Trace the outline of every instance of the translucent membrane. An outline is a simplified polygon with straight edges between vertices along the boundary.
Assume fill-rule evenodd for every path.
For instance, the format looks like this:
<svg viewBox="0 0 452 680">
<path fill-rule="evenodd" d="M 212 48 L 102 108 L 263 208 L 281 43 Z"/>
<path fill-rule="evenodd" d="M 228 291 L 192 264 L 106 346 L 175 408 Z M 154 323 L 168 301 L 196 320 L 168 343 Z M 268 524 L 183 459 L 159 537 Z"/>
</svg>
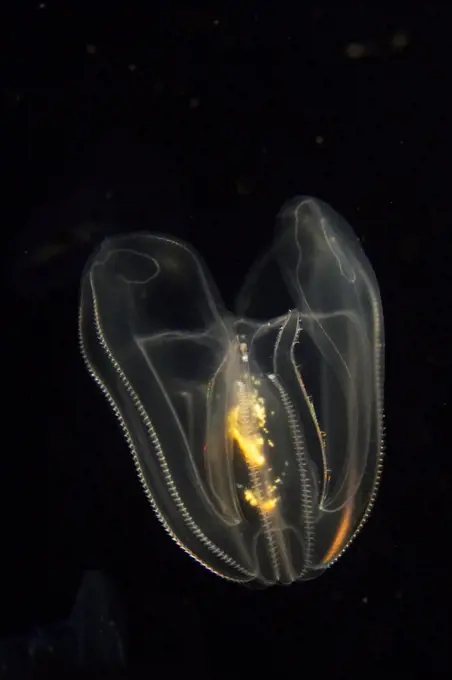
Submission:
<svg viewBox="0 0 452 680">
<path fill-rule="evenodd" d="M 366 520 L 376 495 L 381 469 L 383 428 L 383 318 L 377 280 L 354 232 L 333 209 L 313 198 L 299 197 L 286 203 L 280 211 L 273 248 L 254 265 L 239 295 L 234 313 L 225 309 L 208 270 L 192 248 L 176 239 L 144 233 L 126 235 L 105 241 L 87 264 L 82 281 L 79 325 L 82 350 L 87 366 L 107 397 L 124 430 L 141 482 L 158 518 L 175 541 L 206 568 L 223 577 L 245 583 L 289 583 L 318 576 L 342 554 Z"/>
</svg>

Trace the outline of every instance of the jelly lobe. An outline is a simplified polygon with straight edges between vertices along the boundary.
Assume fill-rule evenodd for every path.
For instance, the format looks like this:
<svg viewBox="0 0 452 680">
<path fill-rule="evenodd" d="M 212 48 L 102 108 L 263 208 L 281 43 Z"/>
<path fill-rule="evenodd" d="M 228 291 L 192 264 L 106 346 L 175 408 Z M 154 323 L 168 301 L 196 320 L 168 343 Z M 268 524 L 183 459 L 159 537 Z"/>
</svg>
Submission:
<svg viewBox="0 0 452 680">
<path fill-rule="evenodd" d="M 348 539 L 348 533 L 343 531 L 335 549 L 331 550 L 338 529 L 328 516 L 323 517 L 318 500 L 323 496 L 317 470 L 324 468 L 325 448 L 324 434 L 320 431 L 313 405 L 308 395 L 294 357 L 294 347 L 302 330 L 298 313 L 292 311 L 287 316 L 262 325 L 239 322 L 240 331 L 227 358 L 208 388 L 208 415 L 205 466 L 209 488 L 222 522 L 228 525 L 242 547 L 243 566 L 262 582 L 289 583 L 298 579 L 318 576 Z M 318 523 L 322 524 L 321 541 L 316 532 Z M 237 534 L 232 527 L 241 528 Z M 249 331 L 243 334 L 246 325 Z"/>
</svg>

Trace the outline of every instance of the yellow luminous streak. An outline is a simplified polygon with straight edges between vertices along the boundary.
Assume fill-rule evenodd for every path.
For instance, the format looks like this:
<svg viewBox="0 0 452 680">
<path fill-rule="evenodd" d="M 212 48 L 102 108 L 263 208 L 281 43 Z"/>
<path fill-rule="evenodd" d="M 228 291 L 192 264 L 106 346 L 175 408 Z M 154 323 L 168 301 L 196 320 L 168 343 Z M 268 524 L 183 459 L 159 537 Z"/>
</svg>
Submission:
<svg viewBox="0 0 452 680">
<path fill-rule="evenodd" d="M 268 513 L 273 511 L 275 508 L 277 504 L 278 500 L 277 498 L 274 498 L 267 500 L 260 503 L 260 506 L 259 506 L 261 510 Z"/>
<path fill-rule="evenodd" d="M 349 535 L 351 523 L 352 508 L 349 504 L 345 510 L 339 527 L 333 542 L 328 552 L 324 558 L 323 563 L 326 564 L 336 558 L 340 553 Z"/>
<path fill-rule="evenodd" d="M 278 498 L 270 498 L 260 501 L 258 499 L 254 493 L 250 489 L 246 489 L 244 495 L 245 499 L 250 505 L 254 507 L 258 507 L 261 511 L 265 512 L 269 512 L 273 511 L 276 506 L 278 502 Z"/>
<path fill-rule="evenodd" d="M 242 435 L 238 426 L 238 419 L 239 407 L 237 406 L 230 412 L 229 419 L 229 433 L 232 439 L 236 441 L 247 461 L 251 466 L 262 467 L 265 463 L 265 457 L 262 453 L 263 441 L 261 437 Z"/>
<path fill-rule="evenodd" d="M 228 421 L 229 436 L 237 443 L 249 466 L 253 468 L 261 468 L 266 465 L 266 459 L 262 451 L 264 444 L 264 440 L 261 436 L 243 434 L 240 430 L 239 423 L 239 405 L 230 410 Z M 256 495 L 251 489 L 246 489 L 244 493 L 244 498 L 252 507 L 256 507 L 262 512 L 269 513 L 274 510 L 279 501 L 279 497 L 275 497 L 276 485 L 265 483 L 264 493 Z M 265 410 L 259 407 L 255 412 L 261 422 L 265 422 Z M 281 483 L 279 479 L 277 483 Z"/>
</svg>

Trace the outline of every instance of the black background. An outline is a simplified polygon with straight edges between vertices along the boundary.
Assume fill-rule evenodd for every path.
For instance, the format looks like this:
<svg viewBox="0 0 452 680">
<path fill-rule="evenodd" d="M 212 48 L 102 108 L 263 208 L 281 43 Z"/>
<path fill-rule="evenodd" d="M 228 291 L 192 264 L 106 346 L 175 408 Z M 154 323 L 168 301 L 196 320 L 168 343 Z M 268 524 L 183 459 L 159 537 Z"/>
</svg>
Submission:
<svg viewBox="0 0 452 680">
<path fill-rule="evenodd" d="M 451 157 L 450 38 L 452 11 L 445 4 L 413 4 L 403 12 L 380 8 L 245 3 L 202 10 L 189 2 L 123 3 L 50 2 L 2 4 L 2 117 L 3 353 L 2 522 L 1 635 L 9 636 L 68 617 L 84 569 L 100 569 L 114 579 L 124 610 L 129 677 L 182 673 L 199 677 L 338 675 L 450 670 L 450 448 L 448 426 L 451 419 Z M 205 259 L 229 306 L 257 253 L 270 244 L 277 210 L 286 199 L 301 193 L 321 197 L 344 215 L 358 234 L 380 282 L 386 325 L 386 462 L 379 498 L 370 521 L 346 555 L 319 580 L 254 592 L 212 577 L 174 545 L 158 525 L 139 485 L 127 447 L 103 397 L 85 371 L 77 345 L 78 281 L 87 256 L 106 235 L 138 228 L 175 234 L 192 243 Z"/>
</svg>

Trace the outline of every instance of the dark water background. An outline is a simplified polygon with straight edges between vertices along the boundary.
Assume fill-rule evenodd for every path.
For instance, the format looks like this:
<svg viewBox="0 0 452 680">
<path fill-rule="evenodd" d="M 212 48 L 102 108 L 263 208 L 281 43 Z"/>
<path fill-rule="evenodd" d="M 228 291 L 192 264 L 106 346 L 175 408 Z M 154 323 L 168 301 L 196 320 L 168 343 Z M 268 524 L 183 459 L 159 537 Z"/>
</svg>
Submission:
<svg viewBox="0 0 452 680">
<path fill-rule="evenodd" d="M 2 233 L 3 445 L 1 450 L 2 516 L 0 677 L 62 677 L 88 677 L 93 665 L 111 663 L 110 677 L 175 677 L 176 673 L 209 677 L 337 675 L 450 671 L 450 576 L 451 504 L 450 423 L 452 419 L 451 378 L 451 157 L 450 36 L 452 12 L 445 3 L 412 3 L 408 11 L 306 5 L 297 9 L 283 3 L 242 3 L 242 7 L 199 9 L 191 3 L 157 2 L 147 9 L 134 3 L 48 3 L 2 4 Z M 380 495 L 370 522 L 344 557 L 319 580 L 261 592 L 245 590 L 209 575 L 174 546 L 154 519 L 113 416 L 82 365 L 77 346 L 78 284 L 86 257 L 106 235 L 139 228 L 170 233 L 191 242 L 209 263 L 227 304 L 231 304 L 250 263 L 271 240 L 276 212 L 286 199 L 300 193 L 319 196 L 345 216 L 359 236 L 379 278 L 386 322 L 386 364 L 387 458 Z M 119 614 L 109 615 L 122 651 L 99 641 L 99 656 L 80 653 L 80 637 L 110 611 L 112 598 Z M 86 598 L 97 603 L 71 627 L 77 643 L 58 647 L 62 628 L 74 620 L 75 597 L 94 570 Z"/>
</svg>

